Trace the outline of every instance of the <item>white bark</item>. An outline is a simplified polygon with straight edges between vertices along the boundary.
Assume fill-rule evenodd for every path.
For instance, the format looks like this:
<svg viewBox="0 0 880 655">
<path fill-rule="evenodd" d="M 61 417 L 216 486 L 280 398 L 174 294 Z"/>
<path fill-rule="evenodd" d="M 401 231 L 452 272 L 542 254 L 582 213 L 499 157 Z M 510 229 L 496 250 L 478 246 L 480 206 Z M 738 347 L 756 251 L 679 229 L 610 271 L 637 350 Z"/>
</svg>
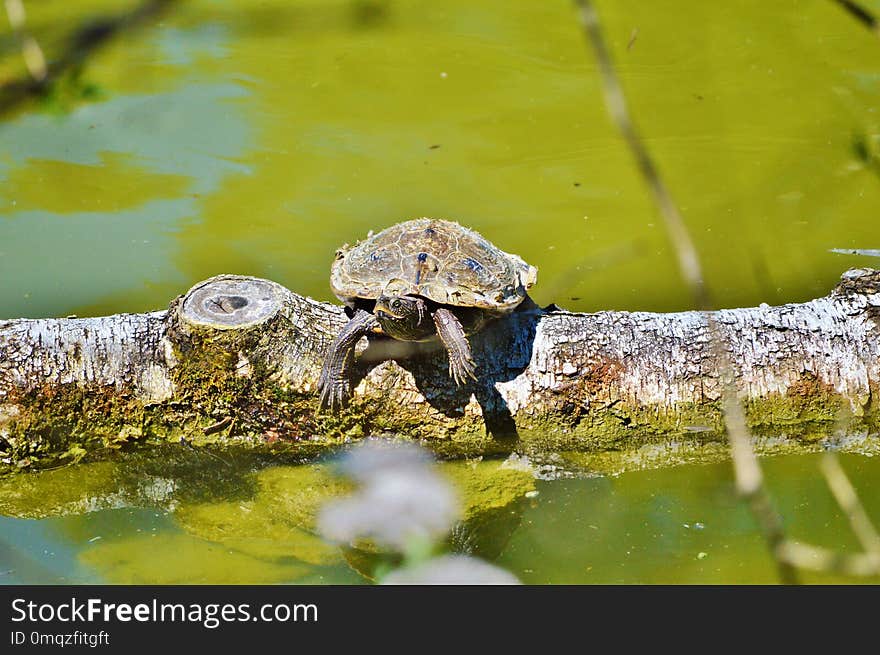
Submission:
<svg viewBox="0 0 880 655">
<path fill-rule="evenodd" d="M 742 398 L 756 407 L 754 423 L 769 428 L 813 421 L 834 421 L 833 410 L 838 403 L 859 420 L 869 421 L 880 384 L 880 271 L 854 269 L 828 296 L 805 303 L 722 310 L 709 315 L 698 313 L 599 312 L 591 315 L 529 307 L 493 323 L 471 339 L 480 381 L 460 389 L 449 379 L 443 350 L 414 353 L 411 345 L 381 340 L 361 344 L 356 407 L 346 428 L 362 418 L 369 426 L 433 436 L 455 436 L 484 423 L 494 434 L 532 427 L 573 433 L 587 447 L 597 446 L 591 433 L 637 438 L 695 424 L 695 416 L 705 410 L 707 427 L 716 424 L 722 369 L 710 340 L 709 319 L 714 322 Z M 61 391 L 128 395 L 153 412 L 186 405 L 194 389 L 183 389 L 179 372 L 194 358 L 229 361 L 229 374 L 251 382 L 248 392 L 280 423 L 239 429 L 255 434 L 285 437 L 285 427 L 296 421 L 315 432 L 328 428 L 309 403 L 326 350 L 347 319 L 340 307 L 301 297 L 271 281 L 222 275 L 195 286 L 166 311 L 79 319 L 0 320 L 0 438 L 28 437 L 23 418 L 43 396 Z M 269 402 L 256 391 L 270 383 L 303 400 L 286 408 Z M 191 408 L 206 421 L 216 420 L 219 409 Z M 235 403 L 222 405 L 235 418 Z"/>
</svg>

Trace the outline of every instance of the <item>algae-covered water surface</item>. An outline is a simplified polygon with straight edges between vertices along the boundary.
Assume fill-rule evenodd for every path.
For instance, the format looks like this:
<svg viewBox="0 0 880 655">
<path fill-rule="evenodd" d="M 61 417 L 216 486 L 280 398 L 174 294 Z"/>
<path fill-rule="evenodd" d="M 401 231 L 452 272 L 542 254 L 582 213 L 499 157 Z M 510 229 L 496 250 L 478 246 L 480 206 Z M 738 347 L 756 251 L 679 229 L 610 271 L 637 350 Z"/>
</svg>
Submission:
<svg viewBox="0 0 880 655">
<path fill-rule="evenodd" d="M 363 583 L 371 580 L 375 569 L 369 554 L 340 548 L 315 535 L 315 512 L 325 501 L 346 491 L 325 463 L 296 466 L 254 466 L 254 462 L 218 462 L 204 455 L 165 453 L 158 459 L 135 457 L 33 474 L 28 481 L 6 480 L 0 486 L 0 580 L 4 583 L 112 583 L 116 584 L 257 583 Z M 448 547 L 493 561 L 529 583 L 775 583 L 777 572 L 749 513 L 736 496 L 729 463 L 695 464 L 606 476 L 537 480 L 523 466 L 497 461 L 444 463 L 439 469 L 459 493 L 464 513 Z M 763 460 L 768 482 L 791 537 L 848 553 L 859 551 L 845 517 L 825 485 L 814 455 L 788 455 Z M 846 454 L 841 460 L 854 485 L 870 491 L 880 474 L 880 459 Z M 841 575 L 806 573 L 803 581 L 823 583 L 847 582 Z M 866 510 L 876 516 L 880 509 L 876 493 L 864 495 Z"/>
<path fill-rule="evenodd" d="M 678 274 L 676 257 L 637 169 L 605 110 L 599 73 L 570 2 L 354 0 L 192 0 L 110 40 L 41 97 L 5 105 L 0 120 L 0 318 L 98 315 L 158 309 L 198 281 L 222 272 L 261 276 L 313 297 L 331 301 L 328 270 L 335 248 L 400 220 L 426 215 L 459 220 L 540 269 L 534 300 L 584 312 L 606 309 L 672 311 L 691 308 L 691 295 Z M 831 1 L 788 2 L 596 2 L 635 119 L 694 237 L 714 303 L 728 307 L 803 301 L 827 293 L 846 268 L 878 264 L 868 257 L 829 251 L 880 248 L 880 41 Z M 0 480 L 0 583 L 82 582 L 167 583 L 364 582 L 370 576 L 370 553 L 342 550 L 317 536 L 314 509 L 342 484 L 319 462 L 296 466 L 228 453 L 195 453 L 182 445 L 150 455 L 135 454 Z M 562 461 L 551 475 L 534 476 L 504 461 L 452 462 L 441 466 L 459 490 L 465 515 L 449 546 L 489 558 L 527 582 L 773 582 L 776 573 L 747 510 L 735 499 L 729 461 L 698 462 L 605 475 Z M 846 552 L 857 547 L 817 468 L 816 454 L 762 458 L 771 492 L 793 537 Z M 27 4 L 29 28 L 50 61 L 63 55 L 75 26 L 133 7 L 107 0 L 47 1 Z M 873 517 L 880 515 L 880 460 L 856 449 L 841 459 Z M 12 34 L 0 34 L 0 75 L 9 80 L 27 73 Z"/>
</svg>

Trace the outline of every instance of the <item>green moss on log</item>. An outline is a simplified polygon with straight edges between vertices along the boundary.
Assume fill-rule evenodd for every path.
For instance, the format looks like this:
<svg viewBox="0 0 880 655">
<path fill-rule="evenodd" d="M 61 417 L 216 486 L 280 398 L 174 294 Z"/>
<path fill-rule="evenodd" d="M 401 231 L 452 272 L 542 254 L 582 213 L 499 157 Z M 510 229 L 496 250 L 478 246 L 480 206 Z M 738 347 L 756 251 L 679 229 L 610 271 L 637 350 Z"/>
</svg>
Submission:
<svg viewBox="0 0 880 655">
<path fill-rule="evenodd" d="M 107 448 L 120 448 L 135 442 L 156 431 L 163 431 L 163 427 L 154 425 L 148 412 L 140 401 L 114 388 L 82 389 L 74 384 L 57 386 L 49 385 L 5 400 L 7 405 L 15 408 L 13 415 L 0 423 L 0 448 L 3 452 L 4 462 L 10 468 L 46 467 L 82 457 L 85 453 Z"/>
<path fill-rule="evenodd" d="M 597 400 L 597 390 L 586 390 L 577 403 L 537 397 L 532 408 L 519 413 L 516 419 L 519 440 L 492 436 L 479 415 L 439 416 L 430 412 L 427 404 L 398 403 L 391 395 L 357 396 L 349 410 L 336 414 L 318 413 L 316 396 L 292 392 L 280 386 L 258 363 L 250 363 L 248 375 L 241 375 L 239 352 L 202 345 L 177 355 L 179 363 L 170 370 L 176 397 L 161 404 L 147 405 L 131 394 L 112 387 L 83 389 L 74 385 L 50 385 L 4 400 L 5 413 L 0 418 L 0 474 L 28 468 L 44 468 L 113 450 L 128 449 L 150 443 L 183 441 L 194 446 L 237 446 L 295 455 L 312 455 L 331 447 L 374 434 L 392 434 L 420 440 L 445 458 L 505 454 L 522 447 L 532 452 L 574 451 L 591 452 L 616 451 L 685 438 L 705 443 L 723 441 L 723 419 L 719 402 L 680 403 L 672 407 L 638 406 L 623 402 Z M 807 445 L 839 426 L 851 432 L 878 432 L 877 391 L 853 404 L 807 373 L 786 392 L 746 401 L 748 426 L 758 435 L 794 434 Z"/>
</svg>

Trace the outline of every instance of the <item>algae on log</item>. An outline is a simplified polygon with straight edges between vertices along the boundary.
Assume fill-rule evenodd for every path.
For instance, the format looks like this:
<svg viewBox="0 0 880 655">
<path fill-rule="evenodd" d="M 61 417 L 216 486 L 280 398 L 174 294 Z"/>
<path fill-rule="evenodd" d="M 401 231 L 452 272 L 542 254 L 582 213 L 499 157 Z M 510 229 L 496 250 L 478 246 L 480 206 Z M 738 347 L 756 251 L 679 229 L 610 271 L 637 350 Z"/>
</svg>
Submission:
<svg viewBox="0 0 880 655">
<path fill-rule="evenodd" d="M 497 320 L 471 338 L 480 380 L 459 388 L 450 379 L 444 350 L 376 338 L 359 343 L 352 407 L 337 415 L 317 413 L 316 380 L 329 345 L 347 321 L 343 308 L 302 297 L 269 280 L 223 274 L 196 285 L 164 311 L 93 318 L 0 320 L 0 456 L 8 466 L 24 466 L 138 442 L 184 440 L 190 444 L 240 444 L 308 454 L 363 434 L 392 433 L 414 437 L 446 455 L 506 452 L 517 442 L 535 452 L 612 450 L 689 437 L 707 441 L 720 439 L 722 421 L 719 404 L 722 370 L 709 334 L 712 324 L 727 354 L 752 427 L 764 435 L 791 433 L 807 440 L 834 425 L 842 411 L 849 428 L 876 433 L 876 395 L 880 387 L 880 270 L 850 269 L 828 296 L 801 304 L 666 314 L 612 311 L 581 315 L 553 307 L 542 310 L 528 302 L 508 318 Z"/>
</svg>

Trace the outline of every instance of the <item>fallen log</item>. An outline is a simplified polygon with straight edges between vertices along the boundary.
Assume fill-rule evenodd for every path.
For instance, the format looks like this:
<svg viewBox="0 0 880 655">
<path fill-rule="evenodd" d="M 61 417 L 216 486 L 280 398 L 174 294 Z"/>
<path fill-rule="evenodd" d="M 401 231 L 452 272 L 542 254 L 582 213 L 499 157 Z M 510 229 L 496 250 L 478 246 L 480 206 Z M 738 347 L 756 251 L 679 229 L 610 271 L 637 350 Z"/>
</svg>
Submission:
<svg viewBox="0 0 880 655">
<path fill-rule="evenodd" d="M 480 379 L 460 388 L 448 377 L 446 354 L 435 346 L 406 344 L 379 337 L 359 343 L 352 406 L 340 414 L 319 413 L 315 388 L 325 353 L 347 320 L 343 308 L 298 295 L 270 280 L 224 274 L 197 284 L 163 311 L 92 318 L 0 320 L 0 457 L 7 468 L 20 468 L 133 444 L 175 441 L 192 445 L 223 444 L 309 454 L 366 434 L 391 433 L 417 438 L 448 456 L 509 452 L 516 443 L 536 451 L 607 451 L 678 440 L 718 441 L 723 435 L 720 405 L 722 368 L 710 335 L 710 324 L 725 351 L 752 428 L 758 435 L 787 435 L 807 444 L 837 426 L 866 434 L 877 433 L 877 395 L 880 390 L 880 270 L 852 269 L 827 296 L 800 304 L 666 314 L 612 311 L 584 314 L 526 304 L 508 318 L 497 320 L 471 339 Z"/>
</svg>

